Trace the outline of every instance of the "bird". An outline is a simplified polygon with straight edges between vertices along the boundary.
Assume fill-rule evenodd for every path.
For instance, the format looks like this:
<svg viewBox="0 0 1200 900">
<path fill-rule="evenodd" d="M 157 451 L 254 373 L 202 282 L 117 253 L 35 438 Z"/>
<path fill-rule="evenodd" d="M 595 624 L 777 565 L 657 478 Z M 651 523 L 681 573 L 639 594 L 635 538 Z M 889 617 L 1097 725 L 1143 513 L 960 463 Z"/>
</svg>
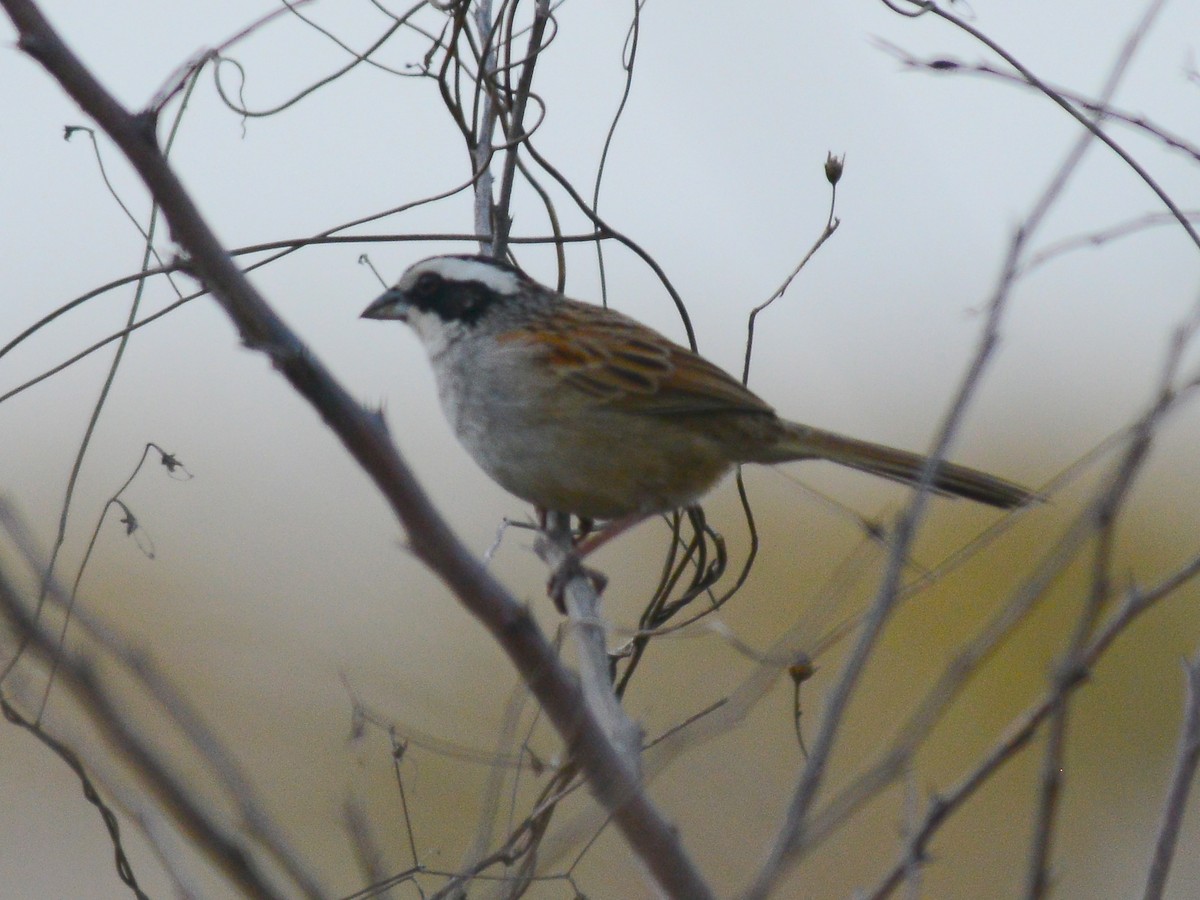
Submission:
<svg viewBox="0 0 1200 900">
<path fill-rule="evenodd" d="M 459 441 L 482 469 L 503 488 L 544 514 L 555 513 L 626 527 L 649 516 L 693 505 L 736 466 L 820 459 L 912 485 L 919 482 L 928 461 L 925 456 L 784 419 L 768 403 L 718 366 L 646 325 L 612 309 L 572 299 L 534 279 L 510 263 L 484 255 L 440 255 L 417 262 L 362 312 L 363 319 L 404 321 L 414 331 L 429 356 L 442 409 Z M 1007 510 L 1029 502 L 1035 495 L 1016 483 L 961 465 L 940 461 L 930 481 L 933 490 Z"/>
</svg>

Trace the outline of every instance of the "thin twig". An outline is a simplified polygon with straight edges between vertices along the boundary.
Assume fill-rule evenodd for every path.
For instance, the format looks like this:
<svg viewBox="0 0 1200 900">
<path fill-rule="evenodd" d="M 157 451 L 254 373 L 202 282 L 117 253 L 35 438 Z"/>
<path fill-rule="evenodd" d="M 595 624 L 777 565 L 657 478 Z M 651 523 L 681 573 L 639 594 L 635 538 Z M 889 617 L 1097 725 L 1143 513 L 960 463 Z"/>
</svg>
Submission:
<svg viewBox="0 0 1200 900">
<path fill-rule="evenodd" d="M 146 282 L 140 279 L 136 284 L 126 319 L 126 335 L 119 339 L 98 395 L 91 412 L 69 473 L 60 510 L 57 528 L 43 575 L 34 617 L 40 616 L 59 556 L 66 539 L 66 534 L 79 477 L 92 440 L 129 342 L 129 329 L 137 319 Z M 133 221 L 145 241 L 140 269 L 147 269 L 152 258 L 157 255 L 153 245 L 160 213 L 157 203 L 152 202 L 148 225 L 143 229 Z M 197 80 L 193 78 L 176 113 L 162 152 L 164 160 L 168 157 L 188 106 L 188 101 Z M 24 644 L 20 642 L 11 659 L 0 672 L 0 682 L 18 662 L 24 650 Z M 118 203 L 132 221 L 127 207 L 118 199 Z"/>
<path fill-rule="evenodd" d="M 608 127 L 598 163 L 593 187 L 591 208 L 598 212 L 601 187 L 606 169 L 608 156 L 613 143 L 618 125 L 622 117 L 632 91 L 633 79 L 641 27 L 641 10 L 646 0 L 633 0 L 633 15 L 626 37 L 622 53 L 622 68 L 625 73 L 624 84 L 619 102 Z M 604 307 L 608 307 L 607 274 L 602 245 L 599 232 L 597 232 L 596 252 L 601 302 Z"/>
<path fill-rule="evenodd" d="M 75 606 L 72 597 L 53 581 L 47 597 L 64 614 L 69 613 L 90 640 L 119 663 L 147 697 L 153 700 L 169 722 L 173 723 L 187 739 L 189 745 L 216 775 L 220 786 L 236 807 L 246 830 L 309 895 L 321 894 L 318 883 L 267 811 L 265 804 L 233 755 L 190 702 L 185 698 L 145 652 L 126 643 L 110 625 L 82 606 Z M 9 503 L 0 498 L 0 522 L 29 567 L 36 572 L 43 568 L 33 537 L 26 524 Z M 60 638 L 53 643 L 63 646 Z M 160 767 L 166 772 L 165 761 Z"/>
<path fill-rule="evenodd" d="M 126 481 L 105 504 L 97 518 L 96 524 L 78 567 L 69 596 L 66 601 L 62 623 L 59 635 L 59 645 L 65 645 L 67 632 L 76 604 L 79 588 L 91 557 L 97 544 L 102 527 L 108 512 L 116 504 L 124 505 L 120 498 L 133 482 L 146 462 L 152 449 L 159 453 L 160 461 L 171 471 L 181 466 L 176 457 L 165 452 L 156 444 L 150 442 L 145 445 L 139 461 Z M 40 722 L 49 698 L 53 682 L 54 664 L 52 663 L 43 698 L 36 717 Z M 132 515 L 125 506 L 128 521 L 133 522 Z M 132 533 L 134 526 L 127 526 L 127 533 Z"/>
<path fill-rule="evenodd" d="M 1143 896 L 1144 900 L 1160 900 L 1164 893 L 1182 822 L 1200 758 L 1200 654 L 1190 662 L 1184 665 L 1185 683 L 1185 702 L 1182 728 L 1173 772 Z"/>
<path fill-rule="evenodd" d="M 1185 337 L 1181 334 L 1164 367 L 1158 403 L 1144 421 L 1145 426 L 1137 431 L 1116 477 L 1096 507 L 1097 539 L 1093 558 L 1091 587 L 1062 663 L 1055 677 L 1066 683 L 1075 677 L 1078 660 L 1109 596 L 1111 558 L 1115 524 L 1120 506 L 1149 448 L 1153 423 L 1170 402 L 1170 385 L 1174 378 Z M 1041 900 L 1049 890 L 1052 840 L 1063 779 L 1068 713 L 1066 692 L 1054 711 L 1046 738 L 1027 877 L 1026 896 L 1030 900 Z M 1081 157 L 1093 137 L 1103 136 L 1100 127 L 1105 117 L 1105 109 L 1114 95 L 1145 36 L 1164 5 L 1165 0 L 1151 0 L 1142 18 L 1123 44 L 1100 93 L 1093 126 L 1078 139 L 1075 160 Z"/>
<path fill-rule="evenodd" d="M 1047 87 L 1059 96 L 1092 115 L 1123 124 L 1152 138 L 1165 146 L 1186 156 L 1195 161 L 1200 161 L 1200 148 L 1182 136 L 1171 132 L 1142 115 L 1130 113 L 1056 84 L 1046 83 Z M 1038 89 L 1017 73 L 1000 69 L 986 63 L 969 63 L 943 56 L 932 59 L 921 59 L 886 41 L 876 41 L 877 45 L 908 67 L 936 74 L 955 74 L 976 75 L 1023 87 Z"/>
<path fill-rule="evenodd" d="M 1200 236 L 1170 195 L 1126 150 L 1064 97 L 1056 93 L 1050 86 L 997 43 L 964 19 L 949 12 L 930 0 L 909 0 L 936 16 L 950 23 L 989 48 L 1015 69 L 1026 81 L 1078 122 L 1096 138 L 1118 156 L 1159 199 L 1172 214 L 1193 243 L 1200 249 Z M 1108 101 L 1102 99 L 1097 107 L 1103 110 Z"/>
<path fill-rule="evenodd" d="M 913 498 L 894 528 L 892 551 L 874 603 L 864 619 L 858 640 L 827 699 L 819 730 L 806 765 L 788 808 L 772 851 L 758 873 L 748 893 L 749 900 L 764 899 L 805 844 L 807 820 L 824 778 L 835 740 L 852 697 L 874 649 L 899 600 L 903 565 L 924 513 L 932 476 L 945 453 L 994 353 L 999 337 L 999 326 L 1018 275 L 1018 266 L 1025 248 L 1076 169 L 1091 138 L 1100 135 L 1099 129 L 1085 120 L 1088 130 L 1070 151 L 1012 239 L 988 309 L 979 344 L 942 423 Z M 988 45 L 1024 74 L 1028 72 L 1017 60 L 981 33 L 930 3 L 921 6 L 960 27 Z M 1030 82 L 1040 83 L 1029 73 Z"/>
<path fill-rule="evenodd" d="M 406 17 L 393 22 L 364 52 L 359 53 L 342 44 L 342 48 L 351 53 L 354 59 L 304 88 L 286 100 L 270 108 L 259 110 L 252 110 L 230 98 L 220 78 L 221 64 L 232 64 L 242 73 L 241 65 L 213 51 L 210 58 L 214 60 L 214 84 L 219 97 L 230 110 L 245 118 L 262 118 L 277 115 L 346 75 L 364 62 L 369 62 L 394 74 L 402 76 L 406 74 L 372 62 L 370 57 L 407 23 Z M 422 4 L 409 9 L 410 16 L 421 8 Z M 294 14 L 311 25 L 309 21 L 292 8 Z"/>
<path fill-rule="evenodd" d="M 758 315 L 783 296 L 792 282 L 825 242 L 830 238 L 840 225 L 840 221 L 834 216 L 836 200 L 836 186 L 841 174 L 841 161 L 837 160 L 837 178 L 830 178 L 831 195 L 828 217 L 822 232 L 792 271 L 770 297 L 752 309 L 748 316 L 747 327 L 747 336 L 742 377 L 742 384 L 748 384 L 756 320 Z M 834 158 L 830 153 L 829 160 L 833 162 Z M 830 171 L 828 162 L 825 171 Z"/>
<path fill-rule="evenodd" d="M 1152 228 L 1176 224 L 1176 218 L 1170 213 L 1151 213 L 1132 218 L 1109 227 L 1065 238 L 1049 244 L 1037 252 L 1030 255 L 1023 268 L 1023 273 L 1027 274 L 1057 258 L 1080 249 L 1096 248 L 1108 243 Z M 1190 220 L 1200 221 L 1200 210 L 1189 210 L 1184 213 Z"/>
<path fill-rule="evenodd" d="M 497 121 L 498 110 L 491 90 L 484 90 L 482 98 L 482 109 L 474 142 L 472 162 L 474 170 L 480 174 L 474 185 L 474 225 L 477 233 L 495 233 L 496 223 L 493 194 L 493 179 L 490 166 L 494 150 L 491 144 Z M 496 45 L 494 39 L 499 24 L 498 19 L 493 20 L 491 0 L 478 0 L 474 5 L 475 24 L 486 50 L 480 60 L 479 76 L 475 80 L 477 85 L 482 86 L 493 76 L 496 68 Z M 495 247 L 493 240 L 480 241 L 480 253 L 494 254 Z"/>
<path fill-rule="evenodd" d="M 79 778 L 85 798 L 98 809 L 113 846 L 116 868 L 120 878 L 140 900 L 150 900 L 141 888 L 123 846 L 118 819 L 112 809 L 104 802 L 77 753 L 65 744 L 48 733 L 40 722 L 28 720 L 0 693 L 0 710 L 7 721 L 27 731 L 62 760 Z"/>
<path fill-rule="evenodd" d="M 264 260 L 257 261 L 243 269 L 243 273 L 248 273 L 276 261 L 293 252 L 306 247 L 337 244 L 431 242 L 476 242 L 489 239 L 489 235 L 461 233 L 424 233 L 418 234 L 334 235 L 327 232 L 317 236 L 270 241 L 230 250 L 230 255 L 234 257 L 273 250 L 285 251 Z M 66 313 L 91 300 L 122 286 L 188 269 L 188 262 L 180 259 L 156 268 L 150 268 L 116 279 L 86 292 L 44 316 L 0 348 L 0 358 Z M 208 295 L 208 290 L 202 289 L 180 297 L 177 301 L 129 326 L 111 334 L 35 377 L 0 395 L 1 403 L 85 358 L 108 344 L 168 315 L 186 303 Z M 552 244 L 560 248 L 562 244 L 589 242 L 599 239 L 595 233 L 577 234 L 556 233 L 544 236 L 518 236 L 509 238 L 509 244 Z M 366 220 L 360 220 L 331 229 L 337 231 Z M 469 182 L 456 188 L 456 192 L 469 186 Z M 379 215 L 391 215 L 398 210 L 390 210 Z M 421 202 L 445 198 L 441 195 Z"/>
<path fill-rule="evenodd" d="M 1080 689 L 1086 682 L 1082 675 L 1073 682 L 1057 684 L 1026 711 L 1014 719 L 1001 739 L 981 759 L 974 769 L 947 791 L 931 798 L 924 820 L 912 836 L 901 861 L 894 866 L 875 889 L 866 895 L 867 900 L 884 900 L 900 885 L 914 860 L 924 860 L 928 845 L 941 826 L 1030 741 L 1055 708 L 1060 704 L 1062 695 Z M 1113 614 L 1090 642 L 1080 658 L 1081 673 L 1090 670 L 1113 643 L 1142 614 L 1200 576 L 1200 553 L 1151 588 L 1129 590 L 1120 608 Z M 820 823 L 815 823 L 814 832 L 821 831 Z"/>
<path fill-rule="evenodd" d="M 373 832 L 367 815 L 361 804 L 353 798 L 348 798 L 343 802 L 342 811 L 343 825 L 349 836 L 360 871 L 366 882 L 372 885 L 379 885 L 387 879 L 382 852 Z M 389 900 L 391 895 L 386 889 L 381 889 L 374 896 L 383 900 Z"/>
<path fill-rule="evenodd" d="M 694 351 L 698 347 L 690 316 L 681 297 L 659 263 L 635 241 L 613 227 L 594 211 L 566 177 L 542 155 L 536 149 L 531 141 L 526 141 L 526 148 L 531 158 L 564 189 L 578 208 L 592 223 L 598 232 L 624 245 L 639 257 L 655 274 L 672 299 L 685 331 L 688 345 Z"/>
<path fill-rule="evenodd" d="M 511 207 L 512 193 L 520 146 L 528 136 L 524 131 L 524 117 L 531 90 L 535 65 L 544 48 L 543 37 L 550 17 L 549 0 L 536 0 L 533 24 L 530 31 L 527 53 L 521 67 L 521 74 L 506 127 L 506 136 L 509 147 L 506 151 L 501 175 L 499 195 L 493 220 L 494 239 L 489 251 L 498 258 L 503 258 L 507 250 L 509 232 L 512 224 Z"/>
<path fill-rule="evenodd" d="M 203 811 L 196 802 L 189 785 L 170 772 L 157 752 L 143 736 L 134 731 L 111 692 L 97 675 L 94 661 L 79 653 L 68 653 L 58 646 L 55 638 L 27 609 L 4 575 L 0 572 L 0 614 L 22 637 L 25 647 L 43 659 L 58 658 L 59 681 L 76 698 L 91 720 L 120 753 L 159 802 L 165 806 L 191 838 L 195 846 L 247 896 L 265 898 L 285 896 L 272 885 L 241 839 Z M 304 890 L 303 896 L 320 897 L 324 892 Z"/>
</svg>

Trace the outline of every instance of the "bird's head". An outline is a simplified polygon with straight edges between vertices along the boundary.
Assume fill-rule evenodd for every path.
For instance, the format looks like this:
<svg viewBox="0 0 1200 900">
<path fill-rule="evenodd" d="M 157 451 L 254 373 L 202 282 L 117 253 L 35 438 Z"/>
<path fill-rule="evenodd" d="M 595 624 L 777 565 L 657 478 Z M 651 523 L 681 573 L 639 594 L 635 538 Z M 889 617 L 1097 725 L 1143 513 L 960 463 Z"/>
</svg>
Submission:
<svg viewBox="0 0 1200 900">
<path fill-rule="evenodd" d="M 375 299 L 361 314 L 362 319 L 396 319 L 407 322 L 428 346 L 436 345 L 472 329 L 482 320 L 520 295 L 538 290 L 538 286 L 522 272 L 509 264 L 486 256 L 448 255 L 428 258 L 412 265 L 394 286 Z"/>
</svg>

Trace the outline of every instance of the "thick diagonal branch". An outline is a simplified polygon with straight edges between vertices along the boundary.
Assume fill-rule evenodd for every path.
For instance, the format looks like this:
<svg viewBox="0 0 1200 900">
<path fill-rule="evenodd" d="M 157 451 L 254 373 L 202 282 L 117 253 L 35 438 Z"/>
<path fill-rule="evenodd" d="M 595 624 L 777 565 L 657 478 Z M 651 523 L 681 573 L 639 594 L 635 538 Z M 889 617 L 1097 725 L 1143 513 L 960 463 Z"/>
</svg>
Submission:
<svg viewBox="0 0 1200 900">
<path fill-rule="evenodd" d="M 162 209 L 174 239 L 189 256 L 191 272 L 204 283 L 233 322 L 246 345 L 267 355 L 292 386 L 312 405 L 383 494 L 407 532 L 412 552 L 445 582 L 467 609 L 490 630 L 521 674 L 576 757 L 593 790 L 664 893 L 679 898 L 710 898 L 711 892 L 688 857 L 673 827 L 650 801 L 636 775 L 617 752 L 584 704 L 575 678 L 560 664 L 551 646 L 530 615 L 470 553 L 444 522 L 391 442 L 382 418 L 365 410 L 326 370 L 248 281 L 210 229 L 157 146 L 155 135 L 157 109 L 134 115 L 123 108 L 70 51 L 31 0 L 0 0 L 18 31 L 20 48 L 42 65 L 123 151 Z"/>
</svg>

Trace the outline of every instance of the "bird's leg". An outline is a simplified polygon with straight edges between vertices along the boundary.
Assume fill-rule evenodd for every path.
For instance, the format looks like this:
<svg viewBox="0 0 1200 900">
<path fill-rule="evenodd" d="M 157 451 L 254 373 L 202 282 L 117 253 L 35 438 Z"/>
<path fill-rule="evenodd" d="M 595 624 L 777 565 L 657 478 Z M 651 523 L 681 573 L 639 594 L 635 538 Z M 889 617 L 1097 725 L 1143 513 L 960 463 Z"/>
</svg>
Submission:
<svg viewBox="0 0 1200 900">
<path fill-rule="evenodd" d="M 646 514 L 637 513 L 609 521 L 599 530 L 593 533 L 586 531 L 582 533 L 580 539 L 575 545 L 575 554 L 581 559 L 596 551 L 605 544 L 637 525 L 647 518 Z"/>
<path fill-rule="evenodd" d="M 589 517 L 578 516 L 579 527 L 577 536 L 573 538 L 574 551 L 578 558 L 582 559 L 613 539 L 643 521 L 648 515 L 638 513 L 608 521 L 599 531 L 595 530 L 595 520 Z M 534 507 L 538 529 L 554 538 L 560 525 L 557 518 L 552 521 L 558 514 L 540 507 Z M 569 515 L 565 521 L 569 524 Z"/>
<path fill-rule="evenodd" d="M 547 591 L 559 611 L 566 614 L 565 591 L 570 581 L 578 576 L 588 578 L 598 596 L 607 585 L 607 578 L 602 573 L 583 567 L 581 559 L 589 550 L 580 551 L 581 546 L 604 536 L 606 528 L 584 540 L 591 531 L 592 520 L 580 518 L 580 538 L 577 542 L 570 532 L 570 520 L 568 515 L 539 509 L 537 511 L 538 520 L 542 530 L 551 543 L 565 549 L 563 557 L 552 573 L 547 585 Z"/>
</svg>

